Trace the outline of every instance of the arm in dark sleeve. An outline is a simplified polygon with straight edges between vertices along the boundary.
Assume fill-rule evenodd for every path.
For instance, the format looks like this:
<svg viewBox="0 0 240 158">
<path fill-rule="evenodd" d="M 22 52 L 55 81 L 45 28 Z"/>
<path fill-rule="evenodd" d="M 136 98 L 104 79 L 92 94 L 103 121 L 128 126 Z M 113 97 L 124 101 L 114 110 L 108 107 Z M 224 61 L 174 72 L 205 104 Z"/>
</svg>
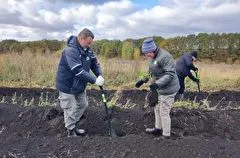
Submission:
<svg viewBox="0 0 240 158">
<path fill-rule="evenodd" d="M 159 88 L 163 87 L 169 84 L 174 78 L 175 70 L 175 66 L 173 58 L 167 57 L 162 61 L 162 66 L 160 67 L 162 67 L 164 71 L 164 75 L 155 82 L 157 83 Z"/>
<path fill-rule="evenodd" d="M 71 51 L 65 52 L 66 58 L 66 60 L 70 68 L 74 75 L 82 80 L 84 80 L 93 84 L 94 82 L 95 84 L 96 78 L 88 72 L 83 69 L 83 65 L 80 59 L 81 58 L 77 56 L 78 53 L 76 51 L 72 50 Z"/>
<path fill-rule="evenodd" d="M 102 74 L 102 70 L 101 69 L 100 64 L 97 59 L 95 55 L 93 54 L 91 57 L 91 66 L 90 67 L 93 73 L 97 76 L 98 76 Z"/>
<path fill-rule="evenodd" d="M 197 78 L 193 76 L 191 72 L 188 74 L 188 77 L 195 82 L 199 81 L 198 80 Z"/>
</svg>

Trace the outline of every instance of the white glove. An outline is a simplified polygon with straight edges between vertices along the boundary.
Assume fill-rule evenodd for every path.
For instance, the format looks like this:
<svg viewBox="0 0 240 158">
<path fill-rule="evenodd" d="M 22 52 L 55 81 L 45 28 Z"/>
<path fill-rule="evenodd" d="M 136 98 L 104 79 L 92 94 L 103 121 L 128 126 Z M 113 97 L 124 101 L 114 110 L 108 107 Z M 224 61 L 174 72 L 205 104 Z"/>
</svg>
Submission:
<svg viewBox="0 0 240 158">
<path fill-rule="evenodd" d="M 104 84 L 104 78 L 102 76 L 98 76 L 95 83 L 96 85 L 101 86 Z"/>
</svg>

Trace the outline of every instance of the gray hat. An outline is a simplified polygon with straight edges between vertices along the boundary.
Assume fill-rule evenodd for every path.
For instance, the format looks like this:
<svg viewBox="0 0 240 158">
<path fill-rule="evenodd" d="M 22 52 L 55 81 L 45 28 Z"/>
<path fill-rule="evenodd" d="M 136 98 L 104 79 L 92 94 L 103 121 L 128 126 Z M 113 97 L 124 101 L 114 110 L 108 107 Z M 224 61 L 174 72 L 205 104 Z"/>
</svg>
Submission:
<svg viewBox="0 0 240 158">
<path fill-rule="evenodd" d="M 144 54 L 155 51 L 157 48 L 157 47 L 154 41 L 153 42 L 153 38 L 148 38 L 144 40 L 142 46 L 142 53 Z"/>
</svg>

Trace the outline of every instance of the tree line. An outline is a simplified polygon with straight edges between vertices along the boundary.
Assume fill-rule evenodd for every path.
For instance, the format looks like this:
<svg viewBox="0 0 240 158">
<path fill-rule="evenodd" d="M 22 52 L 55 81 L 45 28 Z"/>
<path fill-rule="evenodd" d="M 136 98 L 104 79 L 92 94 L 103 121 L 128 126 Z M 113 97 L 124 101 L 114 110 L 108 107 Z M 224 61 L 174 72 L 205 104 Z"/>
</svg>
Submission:
<svg viewBox="0 0 240 158">
<path fill-rule="evenodd" d="M 232 61 L 240 59 L 240 33 L 221 33 L 223 34 L 215 33 L 208 34 L 206 33 L 200 33 L 196 35 L 181 36 L 165 39 L 160 36 L 153 36 L 155 42 L 158 46 L 167 50 L 176 58 L 183 54 L 185 52 L 195 50 L 199 52 L 200 59 L 208 58 L 214 61 L 220 61 L 224 62 L 228 59 L 231 59 Z M 100 56 L 106 58 L 113 58 L 117 57 L 123 59 L 132 60 L 136 60 L 140 58 L 141 54 L 141 46 L 144 38 L 139 39 L 127 39 L 123 41 L 117 40 L 106 40 L 106 39 L 94 41 L 92 47 L 95 52 Z M 65 41 L 52 40 L 48 40 L 32 41 L 22 42 L 15 40 L 4 40 L 0 42 L 0 53 L 16 53 L 20 54 L 24 53 L 45 54 L 60 54 L 62 50 L 66 45 Z"/>
</svg>

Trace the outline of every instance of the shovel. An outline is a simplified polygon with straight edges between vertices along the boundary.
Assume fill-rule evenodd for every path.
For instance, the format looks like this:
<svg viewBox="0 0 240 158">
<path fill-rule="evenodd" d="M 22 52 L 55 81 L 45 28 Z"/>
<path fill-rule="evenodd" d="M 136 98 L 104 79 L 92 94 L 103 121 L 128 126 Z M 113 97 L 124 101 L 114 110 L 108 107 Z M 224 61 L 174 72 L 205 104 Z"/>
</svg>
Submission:
<svg viewBox="0 0 240 158">
<path fill-rule="evenodd" d="M 198 91 L 200 94 L 200 83 L 198 82 L 197 81 Z M 198 73 L 199 72 L 195 71 L 196 78 L 200 79 L 198 77 Z"/>
<path fill-rule="evenodd" d="M 112 137 L 116 137 L 117 136 L 113 129 L 112 122 L 112 112 L 110 112 L 108 107 L 107 104 L 107 100 L 105 96 L 104 90 L 102 86 L 100 86 L 100 88 L 102 99 L 103 102 L 105 107 L 106 113 L 107 117 L 106 115 L 107 119 L 109 128 L 108 135 Z"/>
</svg>

